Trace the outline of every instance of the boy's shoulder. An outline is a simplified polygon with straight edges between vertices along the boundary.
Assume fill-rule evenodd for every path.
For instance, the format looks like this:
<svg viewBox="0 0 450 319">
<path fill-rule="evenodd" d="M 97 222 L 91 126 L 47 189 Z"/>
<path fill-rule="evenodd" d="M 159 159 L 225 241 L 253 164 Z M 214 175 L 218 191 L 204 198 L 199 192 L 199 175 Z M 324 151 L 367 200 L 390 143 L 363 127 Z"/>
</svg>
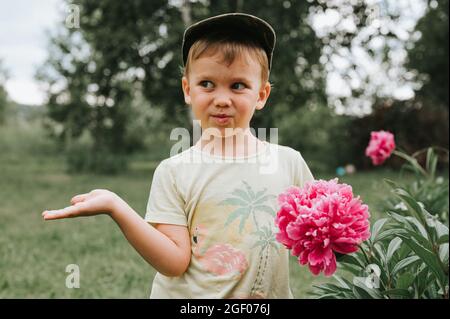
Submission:
<svg viewBox="0 0 450 319">
<path fill-rule="evenodd" d="M 269 146 L 276 151 L 278 151 L 280 156 L 283 158 L 297 160 L 300 158 L 302 159 L 303 158 L 300 151 L 297 150 L 289 146 L 283 145 L 278 144 L 268 143 Z"/>
<path fill-rule="evenodd" d="M 190 148 L 179 153 L 174 154 L 169 157 L 164 159 L 160 162 L 158 166 L 169 167 L 174 167 L 181 163 L 186 162 L 190 157 L 191 159 L 192 155 L 193 147 L 190 147 Z"/>
</svg>

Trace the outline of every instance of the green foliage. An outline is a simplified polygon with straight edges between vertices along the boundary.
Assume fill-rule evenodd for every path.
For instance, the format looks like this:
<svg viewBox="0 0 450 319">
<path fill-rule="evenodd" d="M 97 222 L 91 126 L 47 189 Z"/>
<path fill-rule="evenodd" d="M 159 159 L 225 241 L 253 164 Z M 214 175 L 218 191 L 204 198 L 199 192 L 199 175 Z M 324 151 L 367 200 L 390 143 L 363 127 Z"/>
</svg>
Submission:
<svg viewBox="0 0 450 319">
<path fill-rule="evenodd" d="M 67 170 L 69 173 L 90 172 L 95 172 L 101 174 L 114 174 L 118 173 L 126 168 L 127 162 L 125 155 L 111 153 L 108 149 L 102 148 L 100 149 L 91 147 L 87 147 L 82 143 L 78 142 L 73 144 L 66 150 L 67 164 Z"/>
<path fill-rule="evenodd" d="M 288 117 L 286 116 L 278 123 L 280 144 L 288 145 L 301 152 L 314 174 L 318 174 L 332 170 L 333 172 L 336 167 L 352 163 L 353 158 L 351 150 L 353 146 L 351 143 L 341 143 L 351 139 L 349 128 L 350 118 L 344 116 L 336 115 L 329 107 L 322 105 L 312 105 L 291 112 Z"/>
<path fill-rule="evenodd" d="M 353 275 L 352 282 L 335 275 L 338 285 L 326 284 L 317 286 L 313 294 L 320 298 L 439 298 L 448 298 L 448 227 L 435 218 L 420 206 L 416 200 L 402 188 L 395 188 L 394 190 L 408 207 L 407 216 L 402 216 L 392 212 L 389 213 L 390 218 L 378 220 L 373 226 L 371 239 L 361 245 L 359 252 L 338 258 L 339 266 Z M 370 272 L 377 268 L 378 271 Z"/>
<path fill-rule="evenodd" d="M 393 195 L 399 203 L 401 214 L 393 210 L 389 210 L 387 218 L 380 219 L 372 225 L 371 239 L 361 244 L 359 252 L 348 255 L 342 255 L 338 257 L 339 266 L 353 276 L 352 281 L 336 276 L 337 285 L 327 283 L 322 285 L 315 286 L 313 294 L 319 298 L 363 298 L 367 299 L 412 298 L 449 298 L 449 291 L 449 233 L 448 226 L 440 218 L 445 217 L 448 224 L 448 202 L 438 200 L 440 206 L 432 206 L 435 214 L 431 214 L 419 199 L 424 193 L 433 193 L 436 189 L 440 189 L 438 197 L 443 193 L 448 198 L 448 186 L 442 189 L 440 184 L 436 187 L 435 170 L 437 159 L 434 151 L 430 147 L 427 151 L 427 165 L 425 169 L 419 166 L 414 158 L 404 154 L 400 155 L 408 161 L 409 168 L 428 182 L 426 183 L 414 182 L 412 187 L 399 186 L 393 181 L 385 180 L 391 186 Z M 407 189 L 412 189 L 415 193 L 410 193 Z"/>
<path fill-rule="evenodd" d="M 6 109 L 8 105 L 7 93 L 3 86 L 2 86 L 0 82 L 0 124 L 2 124 L 5 122 L 6 118 Z"/>
<path fill-rule="evenodd" d="M 435 216 L 448 225 L 449 217 L 449 199 L 448 195 L 449 183 L 443 177 L 438 175 L 437 167 L 438 161 L 438 155 L 436 149 L 448 157 L 448 151 L 443 149 L 428 148 L 422 151 L 417 152 L 410 157 L 405 154 L 400 152 L 395 153 L 408 161 L 406 165 L 404 165 L 403 170 L 413 172 L 416 179 L 411 183 L 403 186 L 404 189 L 431 214 Z M 384 210 L 394 212 L 398 214 L 403 215 L 405 208 L 395 197 L 389 197 L 384 202 Z M 426 152 L 425 169 L 419 165 L 417 159 L 421 154 Z"/>
<path fill-rule="evenodd" d="M 13 113 L 7 120 L 4 125 L 0 125 L 0 142 L 1 156 L 0 163 L 3 159 L 7 162 L 16 162 L 22 158 L 35 158 L 43 156 L 58 156 L 58 148 L 56 144 L 53 140 L 48 138 L 47 133 L 43 126 L 40 118 L 35 116 L 40 113 L 32 107 L 15 105 L 15 108 L 18 113 Z"/>
<path fill-rule="evenodd" d="M 420 19 L 416 27 L 416 31 L 420 32 L 421 36 L 419 40 L 415 42 L 408 51 L 408 55 L 409 61 L 407 67 L 417 70 L 420 74 L 425 75 L 424 84 L 417 94 L 419 100 L 430 102 L 426 103 L 431 107 L 444 108 L 448 110 L 449 104 L 449 92 L 448 88 L 449 76 L 449 22 L 448 18 L 449 12 L 449 0 L 434 1 L 435 6 L 428 6 L 426 14 Z"/>
<path fill-rule="evenodd" d="M 4 87 L 6 82 L 7 74 L 2 65 L 2 61 L 0 59 L 0 125 L 4 123 L 6 119 L 7 108 L 8 108 L 9 103 L 7 93 Z"/>
<path fill-rule="evenodd" d="M 448 148 L 449 142 L 449 131 L 448 110 L 440 108 L 435 108 L 428 104 L 421 107 L 417 107 L 411 103 L 395 102 L 390 103 L 386 103 L 378 107 L 369 115 L 362 118 L 350 118 L 348 128 L 351 139 L 351 148 L 350 152 L 353 154 L 363 154 L 367 146 L 370 139 L 370 132 L 382 129 L 392 132 L 395 136 L 396 145 L 402 145 L 403 150 L 411 154 L 430 145 Z M 356 166 L 360 168 L 372 168 L 370 158 L 361 156 L 353 156 L 353 161 Z M 400 168 L 404 162 L 398 158 L 390 158 L 385 164 L 395 168 Z M 422 157 L 418 159 L 422 165 L 423 159 Z M 440 163 L 441 167 L 445 162 L 443 159 Z"/>
</svg>

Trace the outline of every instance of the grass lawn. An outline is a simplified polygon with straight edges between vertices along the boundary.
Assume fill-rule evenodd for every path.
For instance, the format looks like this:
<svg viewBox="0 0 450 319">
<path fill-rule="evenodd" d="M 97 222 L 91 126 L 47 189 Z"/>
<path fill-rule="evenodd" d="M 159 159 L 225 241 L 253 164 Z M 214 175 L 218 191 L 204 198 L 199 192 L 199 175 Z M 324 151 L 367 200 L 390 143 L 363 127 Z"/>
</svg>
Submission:
<svg viewBox="0 0 450 319">
<path fill-rule="evenodd" d="M 0 219 L 0 298 L 147 298 L 150 292 L 151 282 L 155 272 L 131 247 L 123 236 L 120 230 L 110 218 L 103 216 L 44 222 L 41 217 L 41 212 L 46 209 L 53 209 L 68 206 L 70 198 L 76 193 L 83 193 L 96 188 L 104 188 L 111 189 L 124 199 L 138 212 L 143 216 L 154 169 L 158 163 L 149 161 L 137 160 L 132 162 L 130 170 L 124 174 L 115 176 L 69 175 L 64 172 L 64 160 L 61 156 L 49 155 L 30 142 L 27 148 L 7 143 L 7 137 L 2 139 L 0 133 L 0 145 L 3 151 L 0 155 Z M 373 220 L 383 214 L 377 210 L 377 204 L 383 196 L 389 192 L 382 180 L 385 176 L 398 181 L 398 173 L 386 170 L 378 169 L 370 172 L 358 172 L 354 175 L 342 177 L 341 181 L 352 185 L 355 194 L 361 195 L 363 201 L 369 205 Z M 291 284 L 295 298 L 308 298 L 307 292 L 311 290 L 313 284 L 333 280 L 322 276 L 314 277 L 306 267 L 298 265 L 296 259 L 291 257 Z M 79 289 L 67 289 L 65 283 L 67 274 L 66 266 L 70 264 L 79 264 L 81 277 Z M 316 178 L 330 179 L 334 176 L 316 176 Z"/>
</svg>

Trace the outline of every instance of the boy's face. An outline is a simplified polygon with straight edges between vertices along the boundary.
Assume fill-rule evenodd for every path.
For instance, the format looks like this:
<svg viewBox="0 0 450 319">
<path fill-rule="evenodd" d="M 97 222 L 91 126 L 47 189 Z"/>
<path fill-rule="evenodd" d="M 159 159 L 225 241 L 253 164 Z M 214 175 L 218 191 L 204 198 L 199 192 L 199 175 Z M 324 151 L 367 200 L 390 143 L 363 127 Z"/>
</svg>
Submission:
<svg viewBox="0 0 450 319">
<path fill-rule="evenodd" d="M 220 131 L 221 136 L 225 136 L 225 129 L 230 128 L 234 129 L 239 128 L 245 129 L 249 127 L 250 121 L 255 111 L 263 108 L 270 93 L 270 86 L 268 82 L 261 84 L 261 65 L 246 52 L 236 57 L 231 66 L 224 62 L 222 54 L 218 52 L 212 55 L 207 52 L 197 59 L 191 62 L 189 74 L 181 80 L 186 104 L 191 105 L 195 118 L 201 121 L 202 129 L 216 128 Z"/>
</svg>

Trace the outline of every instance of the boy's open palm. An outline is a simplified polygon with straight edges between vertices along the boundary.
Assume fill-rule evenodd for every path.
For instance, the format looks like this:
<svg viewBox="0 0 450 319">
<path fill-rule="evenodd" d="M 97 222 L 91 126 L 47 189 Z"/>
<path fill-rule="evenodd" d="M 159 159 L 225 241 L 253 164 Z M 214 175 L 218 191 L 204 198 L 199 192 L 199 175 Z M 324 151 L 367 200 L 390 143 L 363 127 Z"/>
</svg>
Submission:
<svg viewBox="0 0 450 319">
<path fill-rule="evenodd" d="M 42 213 L 43 218 L 46 220 L 90 216 L 101 214 L 111 214 L 115 204 L 119 197 L 114 193 L 110 191 L 102 189 L 97 189 L 88 193 L 77 195 L 70 200 L 72 205 L 62 209 L 52 210 L 47 210 Z"/>
</svg>

